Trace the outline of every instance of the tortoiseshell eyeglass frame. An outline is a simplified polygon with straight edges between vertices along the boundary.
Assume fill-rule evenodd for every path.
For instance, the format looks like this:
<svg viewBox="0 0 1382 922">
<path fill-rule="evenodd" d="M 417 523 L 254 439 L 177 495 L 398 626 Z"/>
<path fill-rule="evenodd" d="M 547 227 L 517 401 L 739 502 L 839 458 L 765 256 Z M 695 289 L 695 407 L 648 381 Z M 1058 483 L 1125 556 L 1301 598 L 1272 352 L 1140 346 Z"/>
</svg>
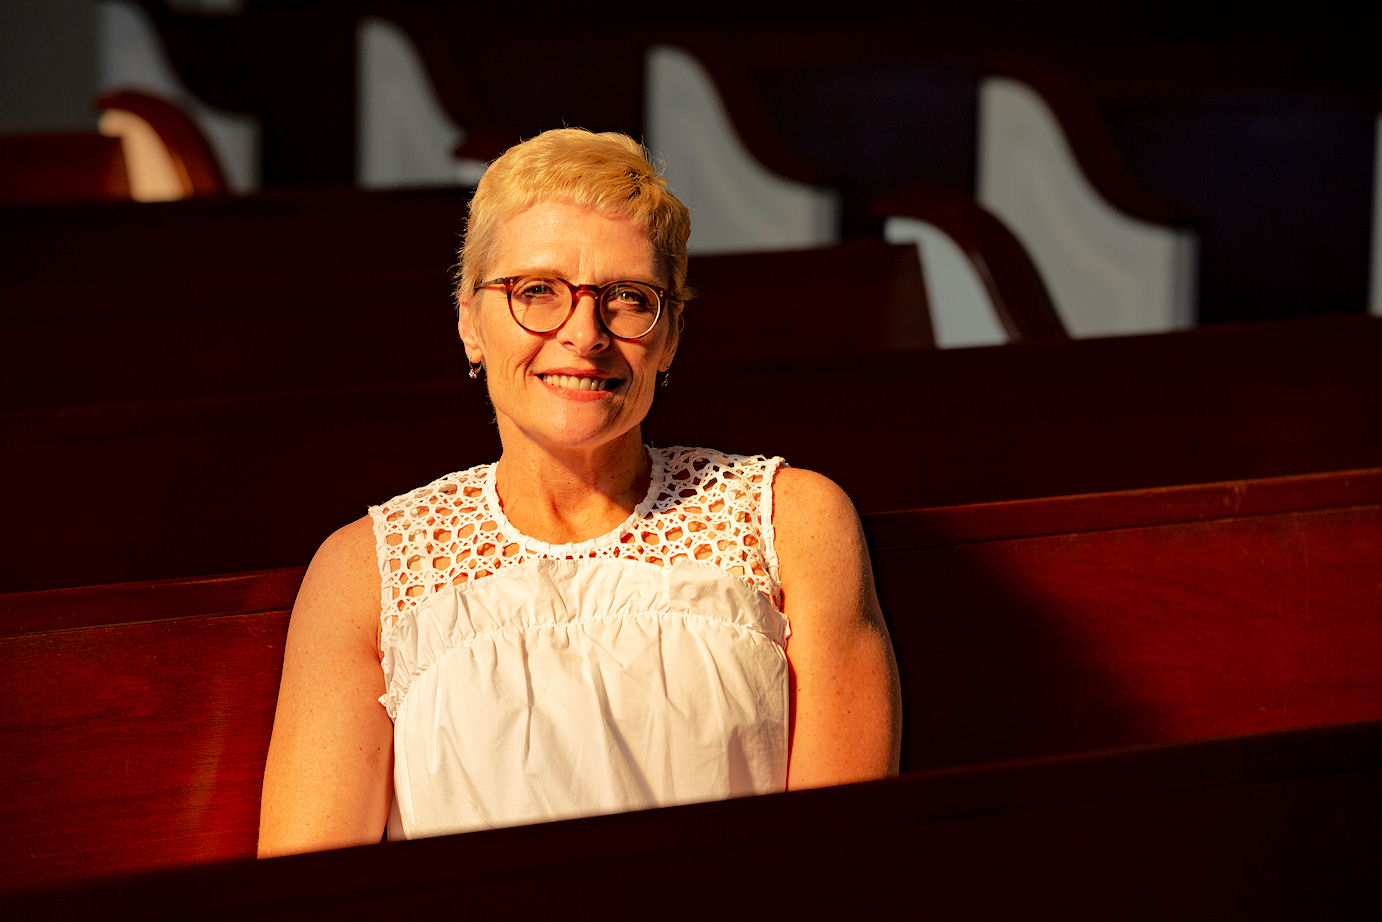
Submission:
<svg viewBox="0 0 1382 922">
<path fill-rule="evenodd" d="M 666 289 L 648 282 L 636 280 L 615 280 L 599 286 L 591 284 L 576 284 L 558 276 L 520 275 L 492 279 L 475 285 L 475 291 L 490 288 L 502 288 L 505 292 L 510 315 L 521 328 L 535 334 L 548 334 L 560 330 L 574 313 L 581 293 L 588 292 L 594 296 L 601 325 L 610 336 L 621 341 L 636 342 L 644 339 L 655 330 L 664 306 L 672 302 Z M 547 329 L 534 329 L 521 321 L 514 309 L 512 298 L 514 284 L 525 279 L 537 279 L 563 284 L 570 290 L 570 303 L 565 316 L 555 325 Z M 621 285 L 637 285 L 651 290 L 657 297 L 655 314 L 647 330 L 636 336 L 622 336 L 611 330 L 604 316 L 604 298 L 610 291 Z"/>
</svg>

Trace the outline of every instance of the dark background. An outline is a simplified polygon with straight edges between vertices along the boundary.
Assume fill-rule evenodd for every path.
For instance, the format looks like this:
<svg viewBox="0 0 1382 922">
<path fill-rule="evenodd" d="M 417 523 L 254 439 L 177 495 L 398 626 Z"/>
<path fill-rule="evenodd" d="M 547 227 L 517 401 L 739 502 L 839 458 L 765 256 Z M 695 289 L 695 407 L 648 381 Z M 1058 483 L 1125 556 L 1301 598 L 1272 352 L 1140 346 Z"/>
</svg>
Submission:
<svg viewBox="0 0 1382 922">
<path fill-rule="evenodd" d="M 207 5 L 207 0 L 110 0 L 141 5 L 152 15 L 180 78 L 203 101 L 260 121 L 263 189 L 349 185 L 355 164 L 355 28 L 361 16 L 383 15 L 402 25 L 420 49 L 449 115 L 469 133 L 472 154 L 486 160 L 514 141 L 561 123 L 642 134 L 642 59 L 649 42 L 684 39 L 724 56 L 746 80 L 727 101 L 749 113 L 760 144 L 782 156 L 770 166 L 838 187 L 843 196 L 842 236 L 855 238 L 880 232 L 867 204 L 880 193 L 915 180 L 974 190 L 975 81 L 995 64 L 1035 64 L 1068 78 L 1093 106 L 1112 146 L 1147 197 L 1193 219 L 1201 236 L 1199 321 L 1206 322 L 1365 311 L 1367 304 L 1382 65 L 1374 31 L 1340 5 L 1296 4 L 1283 8 L 1205 8 L 1177 3 L 1108 4 L 1013 2 L 920 4 L 884 11 L 883 4 L 843 3 L 833 12 L 804 13 L 794 5 L 710 3 L 616 8 L 557 3 L 357 2 L 234 0 Z M 0 14 L 0 131 L 34 131 L 94 124 L 96 0 L 9 0 Z"/>
</svg>

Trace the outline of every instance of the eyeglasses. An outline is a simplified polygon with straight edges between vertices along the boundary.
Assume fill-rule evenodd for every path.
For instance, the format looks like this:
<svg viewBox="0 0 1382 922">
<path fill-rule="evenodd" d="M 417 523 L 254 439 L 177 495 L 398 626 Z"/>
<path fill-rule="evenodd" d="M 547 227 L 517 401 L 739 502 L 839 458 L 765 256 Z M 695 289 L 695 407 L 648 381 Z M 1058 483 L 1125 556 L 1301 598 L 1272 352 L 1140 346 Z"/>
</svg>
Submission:
<svg viewBox="0 0 1382 922">
<path fill-rule="evenodd" d="M 640 340 L 652 332 L 659 320 L 663 305 L 668 302 L 668 291 L 645 282 L 627 280 L 613 281 L 601 286 L 577 285 L 558 277 L 530 276 L 514 276 L 494 279 L 477 285 L 476 290 L 501 287 L 506 291 L 510 313 L 517 324 L 527 331 L 538 334 L 551 333 L 561 328 L 573 315 L 580 293 L 589 292 L 594 295 L 600 320 L 612 337 L 627 341 Z"/>
</svg>

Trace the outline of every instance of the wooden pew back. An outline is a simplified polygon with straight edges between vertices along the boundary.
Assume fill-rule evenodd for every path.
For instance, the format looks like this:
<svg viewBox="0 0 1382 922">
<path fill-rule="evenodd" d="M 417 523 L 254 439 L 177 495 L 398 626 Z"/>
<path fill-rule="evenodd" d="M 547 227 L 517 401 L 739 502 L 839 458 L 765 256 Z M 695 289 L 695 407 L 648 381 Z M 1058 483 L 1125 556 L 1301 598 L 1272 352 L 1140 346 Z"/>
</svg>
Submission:
<svg viewBox="0 0 1382 922">
<path fill-rule="evenodd" d="M 47 205 L 85 201 L 129 200 L 130 186 L 126 163 L 119 140 L 93 133 L 34 135 L 0 135 L 0 206 L 7 210 L 12 207 L 38 204 Z"/>
<path fill-rule="evenodd" d="M 839 482 L 865 512 L 1382 466 L 1382 428 L 1363 421 L 1382 418 L 1382 319 L 1359 317 L 1198 330 L 1175 334 L 795 362 L 714 363 L 714 341 L 695 317 L 667 388 L 660 387 L 643 435 L 655 443 L 705 445 L 725 451 L 779 453 L 795 465 L 821 471 Z M 303 565 L 324 537 L 374 504 L 443 475 L 499 456 L 499 444 L 483 384 L 466 379 L 457 359 L 450 380 L 427 380 L 425 371 L 363 387 L 336 387 L 0 413 L 0 478 L 26 487 L 13 493 L 0 530 L 0 543 L 22 548 L 53 521 L 74 523 L 64 534 L 83 543 L 80 566 L 60 555 L 10 555 L 0 561 L 0 592 Z"/>
<path fill-rule="evenodd" d="M 0 679 L 0 688 L 14 704 L 0 720 L 5 744 L 3 775 L 14 794 L 0 810 L 0 826 L 8 831 L 0 890 L 31 884 L 248 856 L 254 853 L 260 787 L 282 661 L 288 611 L 279 610 L 116 625 L 4 637 L 0 643 L 11 666 Z"/>
<path fill-rule="evenodd" d="M 868 517 L 876 579 L 905 676 L 904 764 L 916 768 L 1171 740 L 1274 731 L 1323 724 L 1382 719 L 1382 621 L 1382 587 L 1376 563 L 1382 556 L 1382 469 L 1359 472 L 899 512 Z"/>
<path fill-rule="evenodd" d="M 123 209 L 76 209 L 65 220 L 35 212 L 34 228 L 13 227 L 31 258 L 0 257 L 0 329 L 5 345 L 0 381 L 9 411 L 241 396 L 267 392 L 388 386 L 398 381 L 458 381 L 467 367 L 457 331 L 450 278 L 465 200 L 459 195 L 395 195 L 262 202 L 208 201 L 153 205 L 155 215 L 137 221 Z M 815 249 L 696 257 L 690 282 L 699 293 L 686 308 L 687 355 L 697 364 L 858 356 L 928 348 L 934 345 L 917 254 L 913 246 L 864 240 Z"/>
<path fill-rule="evenodd" d="M 470 193 L 462 189 L 431 189 L 364 192 L 346 188 L 316 188 L 308 190 L 282 190 L 244 197 L 208 198 L 161 203 L 116 203 L 17 208 L 0 212 L 0 228 L 10 245 L 0 255 L 0 278 L 6 291 L 49 285 L 100 285 L 118 293 L 162 281 L 205 282 L 209 288 L 233 278 L 271 279 L 292 276 L 326 279 L 337 272 L 363 268 L 433 270 L 444 280 L 455 255 Z"/>
<path fill-rule="evenodd" d="M 6 387 L 6 409 L 84 406 L 134 400 L 172 400 L 290 388 L 364 383 L 376 378 L 372 363 L 395 336 L 413 347 L 456 340 L 449 279 L 468 196 L 455 190 L 420 192 L 283 194 L 244 199 L 227 198 L 50 209 L 17 209 L 0 217 L 16 244 L 0 257 L 0 324 L 6 351 L 0 382 Z M 458 352 L 426 352 L 455 363 Z"/>
<path fill-rule="evenodd" d="M 0 827 L 8 831 L 0 892 L 40 883 L 252 856 L 257 835 L 259 792 L 275 704 L 289 612 L 303 572 L 300 568 L 165 582 L 80 588 L 0 596 L 0 648 L 11 667 L 0 673 L 0 690 L 12 704 L 0 719 L 0 776 L 15 787 L 0 810 Z"/>
<path fill-rule="evenodd" d="M 1382 719 L 1382 625 L 1376 618 L 1382 599 L 1375 563 L 1382 548 L 1382 475 L 1377 471 L 866 516 L 877 580 L 901 667 L 905 709 L 904 770 L 1117 746 Z M 271 725 L 289 608 L 301 570 L 126 586 L 0 596 L 0 654 L 10 666 L 0 680 L 9 707 L 0 722 L 0 778 L 11 795 L 0 809 L 0 891 L 40 883 L 253 855 L 259 786 Z"/>
</svg>

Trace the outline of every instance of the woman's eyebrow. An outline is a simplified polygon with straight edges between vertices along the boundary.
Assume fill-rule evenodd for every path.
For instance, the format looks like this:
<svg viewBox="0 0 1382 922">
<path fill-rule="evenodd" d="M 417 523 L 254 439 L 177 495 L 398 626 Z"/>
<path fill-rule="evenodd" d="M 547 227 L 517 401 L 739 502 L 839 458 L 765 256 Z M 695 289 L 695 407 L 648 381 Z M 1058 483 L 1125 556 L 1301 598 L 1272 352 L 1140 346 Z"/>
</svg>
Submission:
<svg viewBox="0 0 1382 922">
<path fill-rule="evenodd" d="M 506 277 L 538 276 L 564 279 L 578 285 L 583 284 L 603 285 L 620 281 L 636 281 L 661 286 L 661 282 L 657 281 L 658 272 L 615 274 L 592 282 L 571 278 L 561 271 L 544 267 L 526 268 L 506 274 Z"/>
</svg>

